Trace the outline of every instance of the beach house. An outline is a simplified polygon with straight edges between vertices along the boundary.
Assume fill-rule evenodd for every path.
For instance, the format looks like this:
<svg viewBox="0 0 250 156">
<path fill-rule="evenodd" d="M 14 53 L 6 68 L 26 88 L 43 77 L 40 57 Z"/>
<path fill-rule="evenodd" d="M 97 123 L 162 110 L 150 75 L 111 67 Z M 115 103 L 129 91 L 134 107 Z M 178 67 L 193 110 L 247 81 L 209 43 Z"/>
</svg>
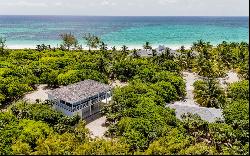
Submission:
<svg viewBox="0 0 250 156">
<path fill-rule="evenodd" d="M 66 86 L 47 92 L 49 101 L 50 99 L 54 104 L 53 108 L 61 112 L 68 116 L 72 116 L 77 114 L 82 118 L 87 118 L 99 112 L 105 103 L 107 104 L 108 98 L 110 98 L 112 93 L 112 87 L 108 85 L 92 80 L 85 80 L 80 82 Z"/>
<path fill-rule="evenodd" d="M 137 52 L 138 56 L 143 57 L 152 57 L 153 55 L 153 50 L 151 49 L 139 49 Z M 155 49 L 155 55 L 159 55 L 158 56 L 165 52 L 165 51 L 167 47 L 166 47 L 163 45 L 159 45 L 158 48 Z M 183 55 L 179 52 L 176 51 L 178 50 L 173 50 L 171 48 L 169 54 L 175 57 L 177 57 L 181 55 Z M 132 55 L 131 53 L 130 56 Z"/>
</svg>

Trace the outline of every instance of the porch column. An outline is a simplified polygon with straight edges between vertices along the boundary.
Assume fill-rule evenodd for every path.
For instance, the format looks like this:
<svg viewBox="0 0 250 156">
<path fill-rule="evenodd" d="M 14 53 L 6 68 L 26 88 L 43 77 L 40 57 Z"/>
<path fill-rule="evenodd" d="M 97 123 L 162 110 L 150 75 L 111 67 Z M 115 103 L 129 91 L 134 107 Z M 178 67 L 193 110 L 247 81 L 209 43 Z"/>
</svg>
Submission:
<svg viewBox="0 0 250 156">
<path fill-rule="evenodd" d="M 106 105 L 107 103 L 107 91 L 106 93 L 106 97 L 105 95 L 106 101 Z"/>
<path fill-rule="evenodd" d="M 90 114 L 91 115 L 92 114 L 91 109 L 91 99 L 89 102 Z"/>
<path fill-rule="evenodd" d="M 98 102 L 97 107 L 98 105 L 98 112 L 99 110 L 99 106 L 100 102 L 99 93 L 98 94 Z"/>
</svg>

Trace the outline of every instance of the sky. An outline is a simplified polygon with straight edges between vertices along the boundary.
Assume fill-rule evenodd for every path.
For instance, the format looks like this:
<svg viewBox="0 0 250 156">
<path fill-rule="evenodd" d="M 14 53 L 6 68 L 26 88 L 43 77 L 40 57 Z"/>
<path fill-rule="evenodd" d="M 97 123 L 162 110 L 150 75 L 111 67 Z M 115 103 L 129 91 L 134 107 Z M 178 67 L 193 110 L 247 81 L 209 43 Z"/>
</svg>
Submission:
<svg viewBox="0 0 250 156">
<path fill-rule="evenodd" d="M 89 16 L 93 15 L 98 16 L 249 16 L 249 0 L 0 0 L 0 15 L 85 15 Z"/>
</svg>

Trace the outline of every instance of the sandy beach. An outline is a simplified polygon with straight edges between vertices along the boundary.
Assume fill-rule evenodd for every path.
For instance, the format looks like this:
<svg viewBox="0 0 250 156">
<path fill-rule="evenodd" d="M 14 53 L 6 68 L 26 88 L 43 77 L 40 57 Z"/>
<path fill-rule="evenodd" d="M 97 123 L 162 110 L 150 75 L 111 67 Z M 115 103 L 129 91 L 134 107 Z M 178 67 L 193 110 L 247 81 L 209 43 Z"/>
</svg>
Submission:
<svg viewBox="0 0 250 156">
<path fill-rule="evenodd" d="M 7 45 L 7 48 L 10 49 L 36 49 L 36 45 Z M 165 45 L 165 46 L 170 48 L 170 49 L 174 50 L 181 49 L 179 48 L 183 45 L 170 45 L 164 44 L 160 44 L 157 46 L 155 45 L 152 46 L 153 49 L 159 48 L 157 47 L 160 45 Z M 125 45 L 127 46 L 129 50 L 138 49 L 143 49 L 143 45 Z M 120 50 L 122 46 L 123 45 L 119 45 L 109 46 L 109 45 L 107 46 L 109 50 L 113 49 L 111 48 L 115 46 L 117 50 Z M 190 49 L 191 47 L 191 45 L 185 45 L 184 46 L 186 49 Z M 88 47 L 84 47 L 83 45 L 83 50 L 89 50 L 89 48 Z M 52 45 L 50 46 L 52 47 L 56 47 L 58 46 Z M 94 48 L 93 50 L 95 50 Z"/>
</svg>

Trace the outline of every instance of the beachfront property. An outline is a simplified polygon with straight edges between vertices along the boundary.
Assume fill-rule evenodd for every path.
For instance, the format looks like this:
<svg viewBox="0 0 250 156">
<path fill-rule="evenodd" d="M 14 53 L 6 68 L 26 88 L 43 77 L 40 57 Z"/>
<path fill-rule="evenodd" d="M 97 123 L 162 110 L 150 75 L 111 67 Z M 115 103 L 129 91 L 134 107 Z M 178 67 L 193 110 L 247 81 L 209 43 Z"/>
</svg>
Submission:
<svg viewBox="0 0 250 156">
<path fill-rule="evenodd" d="M 153 56 L 153 52 L 152 49 L 141 49 L 137 51 L 138 56 L 143 57 L 149 57 Z"/>
<path fill-rule="evenodd" d="M 151 49 L 139 49 L 137 52 L 138 56 L 143 57 L 152 57 L 153 55 L 153 50 Z M 158 48 L 155 49 L 155 54 L 159 56 L 160 55 L 165 52 L 165 51 L 167 47 L 166 47 L 163 45 L 159 45 Z M 169 54 L 174 57 L 177 57 L 183 55 L 182 53 L 177 51 L 178 50 L 173 50 L 171 48 Z M 193 56 L 197 56 L 199 54 L 195 51 L 192 51 L 191 55 Z M 131 53 L 130 56 L 132 55 Z"/>
<path fill-rule="evenodd" d="M 77 114 L 82 118 L 87 118 L 99 112 L 105 103 L 107 104 L 107 100 L 111 97 L 112 91 L 112 87 L 108 85 L 92 80 L 85 80 L 80 82 L 63 87 L 47 92 L 49 100 L 53 101 L 54 105 L 53 106 L 57 111 L 61 111 L 63 113 L 68 116 L 72 116 Z M 104 103 L 102 102 L 104 99 Z"/>
<path fill-rule="evenodd" d="M 141 57 L 149 57 L 153 56 L 153 50 L 151 49 L 141 49 L 137 51 L 137 54 Z M 158 55 L 162 54 L 165 50 L 167 48 L 163 45 L 159 45 L 158 48 L 155 49 L 155 50 L 156 53 L 154 54 Z"/>
</svg>

